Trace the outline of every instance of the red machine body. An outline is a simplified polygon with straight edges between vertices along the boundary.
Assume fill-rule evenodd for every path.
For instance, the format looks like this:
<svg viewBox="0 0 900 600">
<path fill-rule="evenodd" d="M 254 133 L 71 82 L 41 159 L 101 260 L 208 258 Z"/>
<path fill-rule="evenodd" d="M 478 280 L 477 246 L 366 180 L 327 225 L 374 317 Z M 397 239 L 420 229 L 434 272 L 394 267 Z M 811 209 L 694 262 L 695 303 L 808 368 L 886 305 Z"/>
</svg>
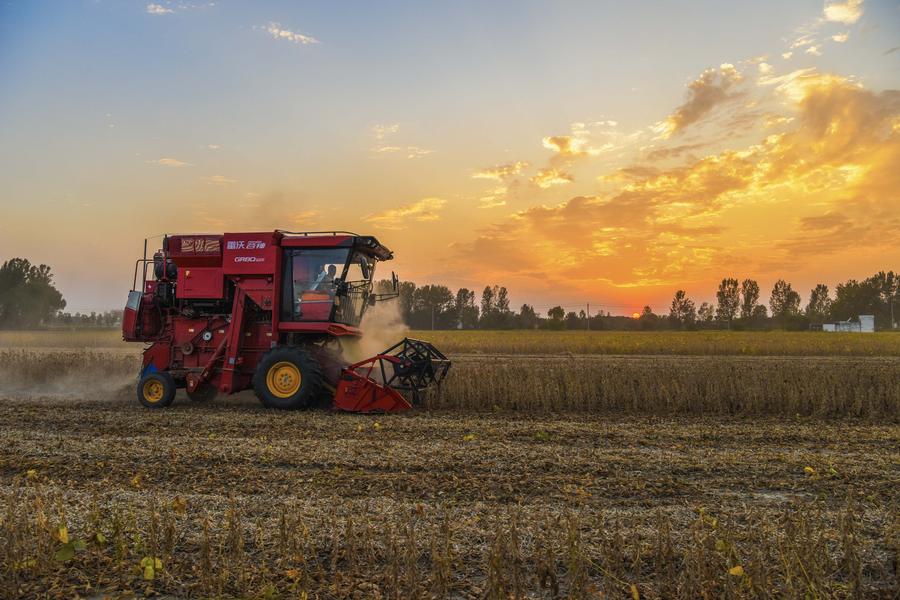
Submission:
<svg viewBox="0 0 900 600">
<path fill-rule="evenodd" d="M 265 232 L 183 235 L 167 236 L 155 256 L 138 260 L 135 267 L 135 287 L 129 295 L 123 319 L 124 340 L 146 342 L 137 397 L 147 407 L 170 405 L 175 389 L 184 387 L 192 398 L 207 399 L 217 392 L 232 393 L 253 387 L 265 405 L 280 408 L 296 408 L 310 405 L 319 398 L 336 395 L 335 406 L 346 411 L 400 411 L 410 406 L 401 393 L 358 373 L 361 364 L 346 366 L 341 359 L 340 339 L 363 335 L 359 327 L 367 306 L 394 297 L 397 293 L 373 294 L 373 279 L 376 262 L 392 259 L 392 252 L 373 237 L 344 232 L 297 232 Z M 381 398 L 368 402 L 359 402 L 359 386 L 381 385 Z M 366 382 L 355 387 L 344 383 L 353 376 Z"/>
</svg>

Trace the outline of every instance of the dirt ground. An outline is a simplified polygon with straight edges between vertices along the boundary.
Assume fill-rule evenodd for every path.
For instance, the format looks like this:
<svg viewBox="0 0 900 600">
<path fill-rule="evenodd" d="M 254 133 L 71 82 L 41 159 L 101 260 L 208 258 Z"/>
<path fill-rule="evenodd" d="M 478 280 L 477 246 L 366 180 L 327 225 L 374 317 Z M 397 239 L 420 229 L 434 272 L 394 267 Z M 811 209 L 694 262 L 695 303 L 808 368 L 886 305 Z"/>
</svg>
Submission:
<svg viewBox="0 0 900 600">
<path fill-rule="evenodd" d="M 754 597 L 754 585 L 831 596 L 871 595 L 889 597 L 897 592 L 897 546 L 900 433 L 898 426 L 842 421 L 689 417 L 471 415 L 443 411 L 378 417 L 311 412 L 266 412 L 249 392 L 201 406 L 180 397 L 169 411 L 141 410 L 127 387 L 99 396 L 11 394 L 0 400 L 0 491 L 7 496 L 7 524 L 29 518 L 26 499 L 36 494 L 56 499 L 74 535 L 91 536 L 95 527 L 112 540 L 110 514 L 124 509 L 145 541 L 125 551 L 125 567 L 103 567 L 111 552 L 99 547 L 66 563 L 16 572 L 16 595 L 145 594 L 317 597 L 506 597 L 520 588 L 522 596 L 590 594 L 691 597 L 696 593 Z M 151 582 L 141 577 L 140 556 L 146 553 L 146 514 L 158 508 L 173 530 L 163 569 Z M 818 573 L 804 579 L 789 569 L 784 546 L 799 545 L 807 534 L 811 551 L 829 555 Z M 302 562 L 285 536 L 284 527 L 306 532 Z M 215 550 L 204 560 L 202 530 L 211 521 Z M 240 568 L 222 566 L 240 548 Z M 234 514 L 241 518 L 240 543 L 234 543 Z M 447 568 L 441 566 L 440 540 L 446 540 Z M 90 518 L 91 503 L 99 505 L 103 519 Z M 710 555 L 693 555 L 708 541 Z M 672 557 L 658 558 L 667 546 Z"/>
</svg>

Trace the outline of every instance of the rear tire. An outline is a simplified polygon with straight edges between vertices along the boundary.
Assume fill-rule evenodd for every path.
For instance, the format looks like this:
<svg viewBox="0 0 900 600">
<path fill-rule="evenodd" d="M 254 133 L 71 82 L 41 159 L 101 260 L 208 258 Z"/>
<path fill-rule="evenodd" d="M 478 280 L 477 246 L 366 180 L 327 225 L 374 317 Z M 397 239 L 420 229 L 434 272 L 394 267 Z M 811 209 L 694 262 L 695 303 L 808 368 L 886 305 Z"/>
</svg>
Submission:
<svg viewBox="0 0 900 600">
<path fill-rule="evenodd" d="M 136 390 L 138 400 L 144 407 L 154 409 L 165 408 L 171 405 L 174 399 L 176 391 L 176 384 L 174 379 L 169 373 L 163 372 L 157 372 L 148 374 L 140 378 Z"/>
<path fill-rule="evenodd" d="M 265 407 L 280 409 L 295 409 L 306 408 L 321 394 L 323 386 L 323 377 L 321 367 L 317 360 L 308 352 L 299 348 L 287 346 L 273 348 L 265 354 L 257 366 L 253 381 L 255 393 Z"/>
</svg>

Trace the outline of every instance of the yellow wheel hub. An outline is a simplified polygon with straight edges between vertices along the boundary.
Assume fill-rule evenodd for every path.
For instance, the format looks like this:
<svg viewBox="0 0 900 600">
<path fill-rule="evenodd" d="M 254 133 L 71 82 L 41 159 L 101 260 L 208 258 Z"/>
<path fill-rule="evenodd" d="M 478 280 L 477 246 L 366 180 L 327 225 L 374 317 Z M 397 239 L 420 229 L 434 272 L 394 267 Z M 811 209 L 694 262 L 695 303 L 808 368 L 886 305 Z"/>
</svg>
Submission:
<svg viewBox="0 0 900 600">
<path fill-rule="evenodd" d="M 287 361 L 282 361 L 273 365 L 268 371 L 266 376 L 267 388 L 274 395 L 280 398 L 289 398 L 298 392 L 301 386 L 302 378 L 300 371 L 296 365 Z"/>
<path fill-rule="evenodd" d="M 159 402 L 164 397 L 164 387 L 161 381 L 150 379 L 143 384 L 142 391 L 145 400 L 151 403 Z"/>
</svg>

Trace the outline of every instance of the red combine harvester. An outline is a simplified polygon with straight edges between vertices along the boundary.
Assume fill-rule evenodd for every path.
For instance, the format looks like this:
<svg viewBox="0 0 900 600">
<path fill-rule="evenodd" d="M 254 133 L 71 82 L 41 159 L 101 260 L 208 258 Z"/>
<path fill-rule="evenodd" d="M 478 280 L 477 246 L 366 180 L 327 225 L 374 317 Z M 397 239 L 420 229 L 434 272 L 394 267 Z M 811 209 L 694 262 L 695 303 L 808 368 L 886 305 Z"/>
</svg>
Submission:
<svg viewBox="0 0 900 600">
<path fill-rule="evenodd" d="M 354 412 L 396 412 L 411 408 L 424 388 L 441 383 L 451 362 L 427 341 L 405 339 L 372 358 L 348 365 L 341 357 L 340 339 L 361 337 L 360 323 L 368 306 L 397 296 L 397 277 L 392 275 L 393 293 L 373 294 L 373 279 L 376 262 L 390 260 L 394 255 L 374 237 L 345 232 L 227 233 L 223 235 L 165 235 L 161 249 L 148 259 L 145 245 L 144 258 L 136 261 L 133 290 L 129 294 L 123 320 L 124 340 L 146 342 L 137 390 L 138 401 L 149 408 L 169 407 L 178 388 L 184 388 L 192 400 L 209 400 L 219 392 L 230 394 L 252 387 L 265 407 L 285 409 L 303 408 L 329 397 L 336 409 Z M 143 272 L 141 288 L 137 288 L 138 274 Z"/>
</svg>

